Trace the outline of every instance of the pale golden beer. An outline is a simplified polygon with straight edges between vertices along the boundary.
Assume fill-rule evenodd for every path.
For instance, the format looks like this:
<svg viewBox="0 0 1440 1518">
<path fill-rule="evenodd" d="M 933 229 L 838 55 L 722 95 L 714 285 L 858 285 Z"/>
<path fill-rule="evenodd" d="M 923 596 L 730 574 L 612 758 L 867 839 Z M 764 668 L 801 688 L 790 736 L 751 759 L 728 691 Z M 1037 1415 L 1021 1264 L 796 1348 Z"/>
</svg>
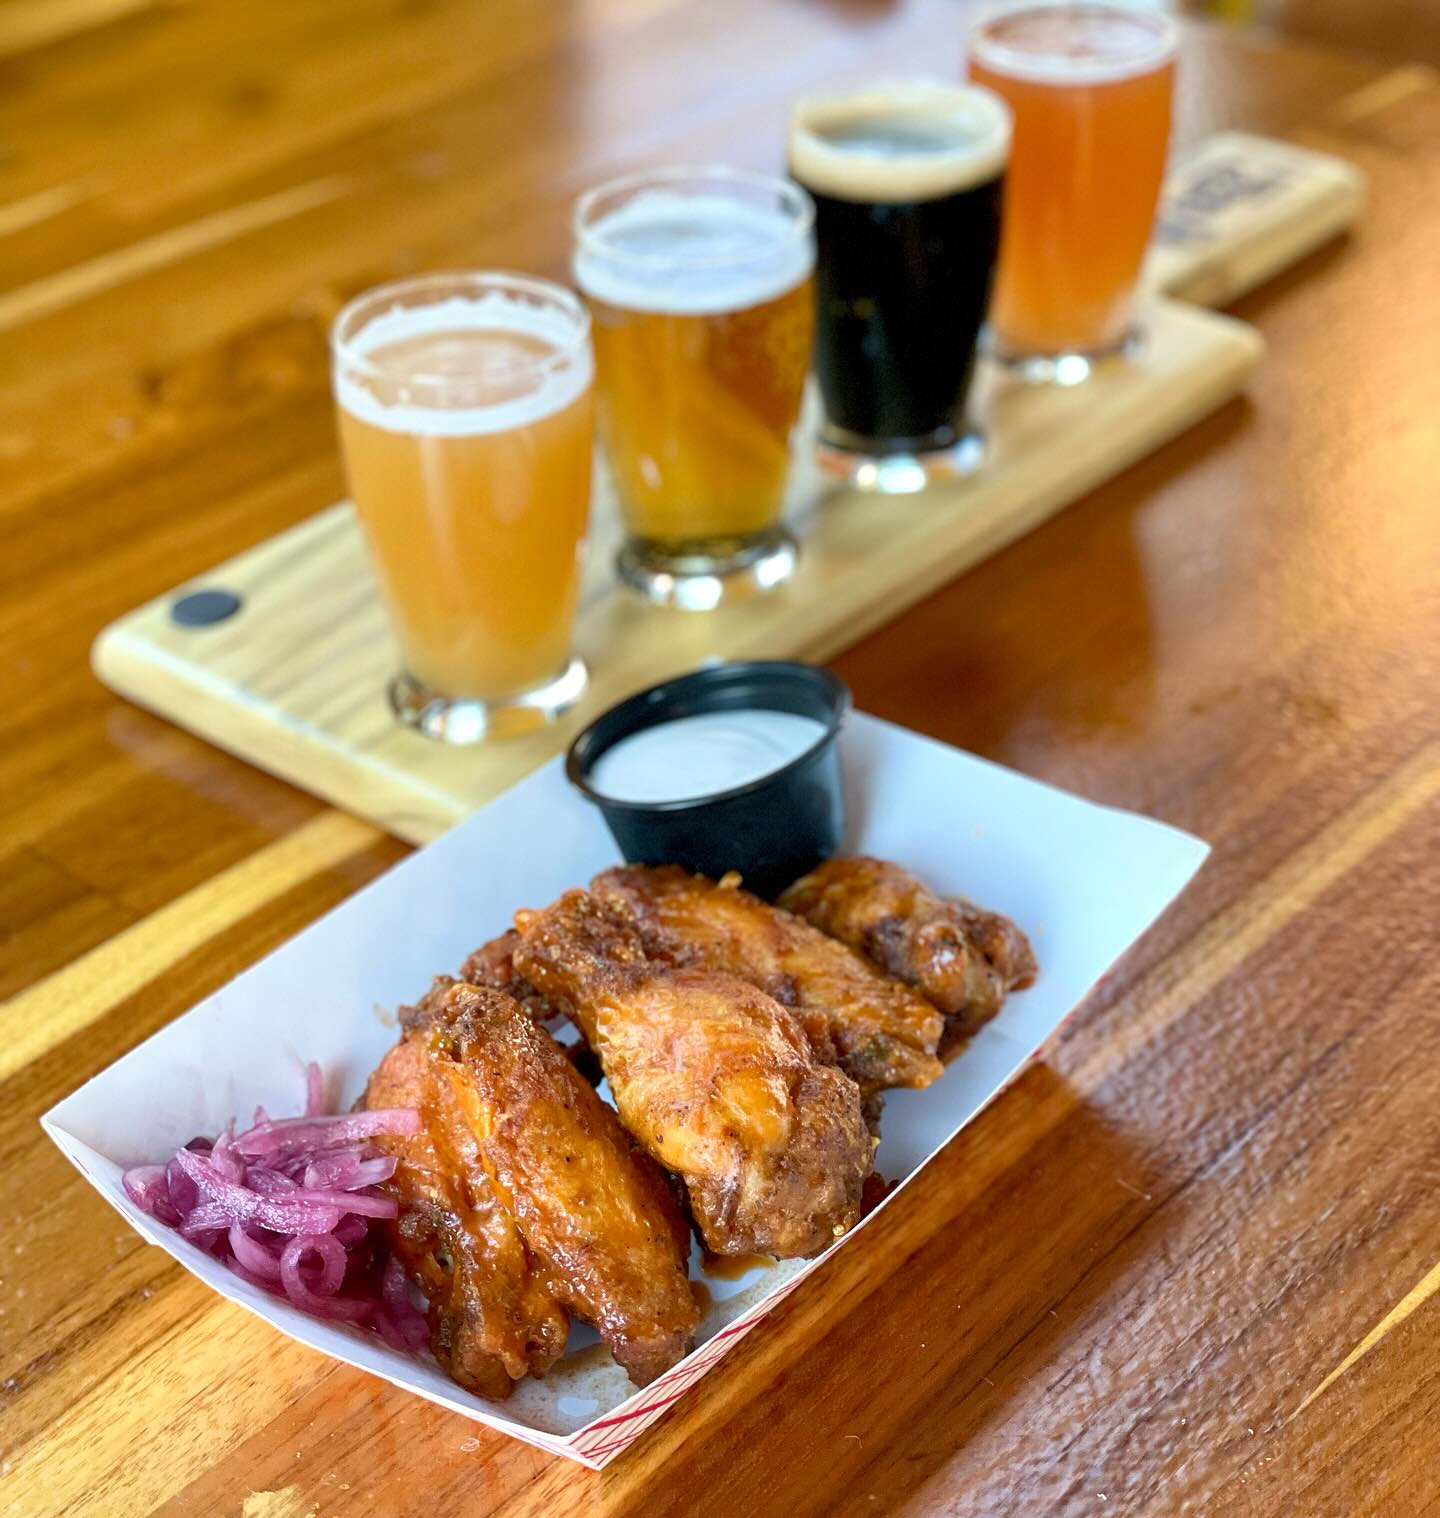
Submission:
<svg viewBox="0 0 1440 1518">
<path fill-rule="evenodd" d="M 618 562 L 622 577 L 655 600 L 703 608 L 736 591 L 768 588 L 786 576 L 794 561 L 794 545 L 781 527 L 793 432 L 801 406 L 814 333 L 812 210 L 806 193 L 785 181 L 723 169 L 657 171 L 613 182 L 590 193 L 577 205 L 575 275 L 591 307 L 597 370 L 597 418 L 628 534 Z"/>
<path fill-rule="evenodd" d="M 571 703 L 584 685 L 584 667 L 570 655 L 593 467 L 592 366 L 585 309 L 571 293 L 544 281 L 497 275 L 455 275 L 416 280 L 370 292 L 342 313 L 335 330 L 335 384 L 347 474 L 405 669 L 391 691 L 398 714 L 436 736 L 462 741 L 534 727 Z"/>
</svg>

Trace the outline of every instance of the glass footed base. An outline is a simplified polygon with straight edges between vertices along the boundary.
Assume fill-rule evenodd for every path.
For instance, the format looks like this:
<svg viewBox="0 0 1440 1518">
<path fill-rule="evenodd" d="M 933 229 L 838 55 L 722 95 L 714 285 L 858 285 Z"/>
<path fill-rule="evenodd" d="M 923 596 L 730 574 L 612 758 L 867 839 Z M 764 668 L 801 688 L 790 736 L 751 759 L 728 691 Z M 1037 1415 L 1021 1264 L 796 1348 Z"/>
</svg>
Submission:
<svg viewBox="0 0 1440 1518">
<path fill-rule="evenodd" d="M 398 675 L 389 685 L 390 706 L 400 721 L 434 740 L 459 745 L 517 737 L 535 731 L 551 723 L 576 702 L 586 687 L 588 676 L 584 663 L 575 657 L 558 677 L 537 688 L 500 699 L 449 698 L 438 695 L 407 674 Z"/>
<path fill-rule="evenodd" d="M 825 477 L 856 490 L 883 495 L 916 494 L 931 485 L 972 476 L 983 465 L 987 450 L 983 434 L 972 430 L 945 447 L 905 452 L 872 452 L 838 445 L 822 438 L 816 448 L 817 461 Z"/>
<path fill-rule="evenodd" d="M 653 604 L 700 612 L 766 594 L 791 577 L 799 557 L 795 539 L 784 528 L 775 528 L 736 547 L 727 545 L 718 553 L 697 544 L 692 552 L 638 539 L 628 540 L 617 553 L 616 568 L 620 580 Z"/>
<path fill-rule="evenodd" d="M 1144 332 L 1137 326 L 1116 342 L 1099 349 L 1066 351 L 1049 354 L 1028 354 L 1011 352 L 996 344 L 988 349 L 988 355 L 1009 378 L 1032 384 L 1052 384 L 1068 387 L 1082 383 L 1113 365 L 1134 358 L 1144 347 Z"/>
</svg>

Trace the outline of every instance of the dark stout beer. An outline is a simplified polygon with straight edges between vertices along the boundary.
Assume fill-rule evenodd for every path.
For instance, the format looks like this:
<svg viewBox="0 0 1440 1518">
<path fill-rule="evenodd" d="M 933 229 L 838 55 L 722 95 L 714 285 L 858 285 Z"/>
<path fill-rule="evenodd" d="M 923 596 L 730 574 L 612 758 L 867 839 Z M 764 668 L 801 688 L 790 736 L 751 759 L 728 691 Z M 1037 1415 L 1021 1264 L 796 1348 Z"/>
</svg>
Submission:
<svg viewBox="0 0 1440 1518">
<path fill-rule="evenodd" d="M 999 245 L 1002 186 L 1010 136 L 1010 113 L 996 95 L 977 88 L 917 82 L 885 85 L 853 93 L 802 100 L 794 110 L 790 140 L 790 172 L 815 200 L 818 255 L 816 369 L 826 417 L 823 439 L 832 446 L 867 454 L 923 453 L 951 447 L 966 433 L 964 409 Z"/>
</svg>

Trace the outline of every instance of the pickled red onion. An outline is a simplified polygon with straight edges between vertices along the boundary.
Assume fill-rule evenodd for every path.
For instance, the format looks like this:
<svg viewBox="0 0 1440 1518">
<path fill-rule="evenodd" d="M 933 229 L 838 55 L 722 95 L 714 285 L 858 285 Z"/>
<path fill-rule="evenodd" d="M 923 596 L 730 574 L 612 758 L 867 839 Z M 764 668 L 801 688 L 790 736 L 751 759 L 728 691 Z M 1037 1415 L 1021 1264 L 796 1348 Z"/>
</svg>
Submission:
<svg viewBox="0 0 1440 1518">
<path fill-rule="evenodd" d="M 420 1113 L 407 1107 L 340 1114 L 326 1113 L 326 1082 L 318 1064 L 307 1065 L 305 1114 L 275 1121 L 257 1107 L 253 1126 L 237 1135 L 233 1120 L 216 1139 L 195 1137 L 164 1164 L 140 1165 L 124 1172 L 121 1184 L 134 1204 L 254 1285 L 275 1293 L 311 1315 L 369 1326 L 394 1348 L 414 1352 L 429 1340 L 426 1319 L 413 1300 L 410 1283 L 378 1223 L 398 1215 L 395 1201 L 372 1188 L 393 1176 L 397 1161 L 369 1143 L 378 1136 L 408 1136 L 421 1130 Z"/>
</svg>

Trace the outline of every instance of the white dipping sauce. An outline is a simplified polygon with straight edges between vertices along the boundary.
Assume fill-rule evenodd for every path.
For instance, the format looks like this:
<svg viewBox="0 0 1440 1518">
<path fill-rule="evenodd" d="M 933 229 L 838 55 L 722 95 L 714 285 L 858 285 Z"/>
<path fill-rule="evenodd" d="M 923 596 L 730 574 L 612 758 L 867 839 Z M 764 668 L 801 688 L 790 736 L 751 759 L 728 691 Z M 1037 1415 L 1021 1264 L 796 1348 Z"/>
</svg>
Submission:
<svg viewBox="0 0 1440 1518">
<path fill-rule="evenodd" d="M 826 733 L 826 724 L 814 718 L 776 710 L 748 709 L 704 713 L 672 720 L 632 733 L 601 754 L 587 775 L 592 788 L 609 799 L 632 802 L 662 802 L 695 799 L 742 786 L 777 771 L 812 747 Z"/>
</svg>

